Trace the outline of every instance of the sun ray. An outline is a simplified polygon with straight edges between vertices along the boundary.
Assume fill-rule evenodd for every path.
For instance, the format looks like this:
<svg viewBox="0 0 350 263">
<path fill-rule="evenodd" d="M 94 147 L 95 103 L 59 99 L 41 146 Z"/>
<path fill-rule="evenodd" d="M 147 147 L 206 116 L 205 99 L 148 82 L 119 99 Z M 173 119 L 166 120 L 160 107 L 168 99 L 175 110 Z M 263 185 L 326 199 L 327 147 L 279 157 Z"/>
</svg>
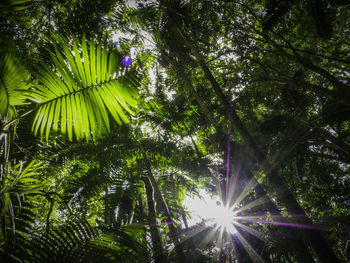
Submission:
<svg viewBox="0 0 350 263">
<path fill-rule="evenodd" d="M 257 180 L 256 182 L 255 178 L 252 178 L 242 191 L 238 197 L 236 199 L 233 205 L 233 207 L 236 207 L 249 193 L 257 184 Z"/>
<path fill-rule="evenodd" d="M 241 159 L 236 165 L 236 166 L 232 172 L 232 174 L 231 178 L 234 178 L 230 180 L 229 185 L 230 185 L 228 190 L 227 193 L 226 200 L 227 198 L 227 204 L 232 204 L 235 197 L 236 193 L 238 189 L 238 183 L 242 166 Z"/>
<path fill-rule="evenodd" d="M 207 245 L 213 238 L 215 236 L 216 230 L 212 229 L 210 229 L 209 232 L 204 239 L 200 242 L 199 247 L 203 248 L 207 246 Z"/>
<path fill-rule="evenodd" d="M 235 222 L 234 224 L 239 227 L 244 229 L 245 230 L 249 233 L 253 235 L 261 240 L 264 240 L 265 239 L 262 234 L 258 231 L 250 227 L 239 222 Z"/>
<path fill-rule="evenodd" d="M 265 262 L 256 252 L 243 236 L 238 231 L 237 233 L 237 237 L 243 246 L 243 247 L 247 252 L 250 257 L 253 261 L 255 263 L 265 263 Z"/>
<path fill-rule="evenodd" d="M 243 211 L 259 206 L 269 202 L 270 200 L 268 196 L 265 195 L 251 202 L 236 210 L 235 211 L 236 215 L 237 214 Z"/>
<path fill-rule="evenodd" d="M 217 247 L 221 251 L 217 257 L 230 257 L 229 249 L 239 254 L 238 247 L 240 243 L 248 255 L 254 263 L 263 263 L 264 261 L 249 243 L 246 238 L 250 235 L 265 243 L 267 235 L 272 233 L 263 231 L 250 224 L 255 223 L 283 227 L 288 227 L 310 229 L 318 229 L 325 230 L 325 228 L 302 224 L 303 219 L 298 215 L 288 211 L 288 216 L 282 216 L 280 211 L 259 211 L 249 214 L 254 208 L 259 207 L 270 201 L 267 195 L 262 196 L 255 200 L 249 202 L 241 207 L 237 207 L 240 202 L 244 200 L 249 193 L 256 185 L 256 181 L 252 179 L 235 200 L 235 202 L 230 201 L 235 191 L 231 189 L 236 185 L 232 183 L 229 189 L 229 194 L 226 205 L 220 205 L 225 202 L 220 198 L 214 197 L 207 193 L 203 193 L 202 198 L 193 202 L 197 207 L 197 213 L 205 224 L 197 227 L 185 233 L 185 237 L 181 238 L 182 242 L 189 239 L 207 229 L 207 232 L 199 245 L 203 248 L 207 246 L 214 239 Z M 233 203 L 236 206 L 228 206 Z"/>
<path fill-rule="evenodd" d="M 247 200 L 247 196 L 254 190 L 258 183 L 253 177 L 240 193 L 236 192 L 237 182 L 237 175 L 230 178 L 231 182 L 224 182 L 226 187 L 226 194 L 220 192 L 225 190 L 219 186 L 217 188 L 220 193 L 220 197 L 214 197 L 208 193 L 204 193 L 201 200 L 196 203 L 200 209 L 201 218 L 205 221 L 205 226 L 186 234 L 187 235 L 185 240 L 194 236 L 207 228 L 211 228 L 206 234 L 200 243 L 200 247 L 206 247 L 211 240 L 215 240 L 216 245 L 221 251 L 218 255 L 220 261 L 228 261 L 223 258 L 230 257 L 234 254 L 237 258 L 241 253 L 241 246 L 244 255 L 248 255 L 254 263 L 264 263 L 264 260 L 252 246 L 253 243 L 249 244 L 250 239 L 261 242 L 267 242 L 269 236 L 273 238 L 276 232 L 278 236 L 283 235 L 284 238 L 293 239 L 293 237 L 280 232 L 282 227 L 287 227 L 303 229 L 330 230 L 326 227 L 303 224 L 305 218 L 297 213 L 297 211 L 287 211 L 283 216 L 277 207 L 275 211 L 267 211 L 264 209 L 256 209 L 263 207 L 264 204 L 271 202 L 270 198 L 266 194 L 254 200 Z M 279 227 L 277 232 L 271 231 L 271 226 L 264 230 L 262 224 Z M 226 183 L 230 183 L 228 189 Z"/>
<path fill-rule="evenodd" d="M 232 235 L 230 239 L 231 240 L 229 240 L 232 245 L 233 254 L 235 258 L 238 257 L 238 248 L 236 246 L 235 240 L 236 240 Z M 237 236 L 236 233 L 235 236 Z"/>
<path fill-rule="evenodd" d="M 208 229 L 208 227 L 204 225 L 201 225 L 199 226 L 194 229 L 184 232 L 185 237 L 181 238 L 181 241 L 185 241 L 204 231 Z"/>
<path fill-rule="evenodd" d="M 217 247 L 221 249 L 223 246 L 223 240 L 224 242 L 223 235 L 223 231 L 219 231 L 219 237 L 217 239 Z"/>
<path fill-rule="evenodd" d="M 324 226 L 319 226 L 303 224 L 299 224 L 287 222 L 269 221 L 267 221 L 259 219 L 253 219 L 245 218 L 246 221 L 254 223 L 259 223 L 273 225 L 288 227 L 300 228 L 307 229 L 323 230 L 327 230 L 328 228 Z"/>
</svg>

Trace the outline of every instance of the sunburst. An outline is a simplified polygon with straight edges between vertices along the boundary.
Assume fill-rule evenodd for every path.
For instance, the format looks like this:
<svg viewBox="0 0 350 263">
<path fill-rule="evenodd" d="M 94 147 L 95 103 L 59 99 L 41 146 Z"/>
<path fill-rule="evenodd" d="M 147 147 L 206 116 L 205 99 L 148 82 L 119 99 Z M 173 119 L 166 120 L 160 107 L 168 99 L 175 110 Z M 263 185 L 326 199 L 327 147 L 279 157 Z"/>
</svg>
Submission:
<svg viewBox="0 0 350 263">
<path fill-rule="evenodd" d="M 248 211 L 269 201 L 268 197 L 264 196 L 242 205 L 241 202 L 254 188 L 257 182 L 252 180 L 242 192 L 236 196 L 237 200 L 231 201 L 229 195 L 227 198 L 233 206 L 222 205 L 223 202 L 218 197 L 214 197 L 203 190 L 204 191 L 200 191 L 201 198 L 194 198 L 191 203 L 187 200 L 186 205 L 192 215 L 192 219 L 188 220 L 190 225 L 194 225 L 200 222 L 205 224 L 186 233 L 186 239 L 191 237 L 201 232 L 210 228 L 206 237 L 202 241 L 200 246 L 205 247 L 215 237 L 217 246 L 223 252 L 228 254 L 236 250 L 236 245 L 239 244 L 245 250 L 252 260 L 252 262 L 256 262 L 263 263 L 264 261 L 249 243 L 244 233 L 248 233 L 265 242 L 266 234 L 251 226 L 251 224 L 263 224 L 274 225 L 282 227 L 290 227 L 304 229 L 311 229 L 326 230 L 326 227 L 308 225 L 289 222 L 290 218 L 301 220 L 300 216 L 289 214 L 289 219 L 280 215 L 274 215 L 274 213 L 267 213 L 249 214 Z M 226 262 L 236 262 L 231 259 Z M 228 188 L 232 189 L 233 187 Z"/>
<path fill-rule="evenodd" d="M 233 208 L 234 207 L 221 206 L 223 205 L 218 204 L 217 206 L 212 209 L 212 217 L 207 219 L 215 226 L 215 227 L 231 234 L 236 234 L 237 230 L 234 225 L 235 219 L 235 214 Z"/>
</svg>

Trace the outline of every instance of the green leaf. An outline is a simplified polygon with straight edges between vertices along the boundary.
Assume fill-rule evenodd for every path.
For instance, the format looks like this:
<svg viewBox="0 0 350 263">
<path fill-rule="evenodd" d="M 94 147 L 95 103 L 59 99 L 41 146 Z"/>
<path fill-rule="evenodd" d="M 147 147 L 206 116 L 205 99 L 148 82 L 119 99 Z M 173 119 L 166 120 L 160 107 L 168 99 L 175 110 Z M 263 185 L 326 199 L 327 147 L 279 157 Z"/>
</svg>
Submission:
<svg viewBox="0 0 350 263">
<path fill-rule="evenodd" d="M 67 134 L 69 140 L 73 140 L 73 136 L 78 140 L 84 138 L 88 140 L 92 138 L 96 139 L 110 130 L 109 112 L 118 125 L 130 122 L 125 113 L 134 114 L 133 108 L 137 105 L 138 94 L 136 88 L 140 83 L 130 75 L 117 76 L 122 67 L 120 55 L 106 45 L 96 44 L 92 41 L 87 42 L 83 36 L 82 43 L 74 39 L 70 47 L 68 41 L 57 35 L 50 55 L 53 62 L 53 67 L 43 64 L 36 71 L 35 75 L 39 81 L 32 93 L 30 99 L 38 104 L 38 108 L 33 125 L 33 130 L 36 135 L 40 129 L 40 136 L 48 140 L 51 130 L 57 131 L 60 126 L 62 134 Z"/>
<path fill-rule="evenodd" d="M 27 82 L 28 78 L 28 75 L 22 63 L 19 61 L 17 53 L 13 46 L 12 40 L 5 38 L 0 39 L 0 46 L 2 47 L 0 53 L 0 116 L 0 120 L 5 118 L 9 118 L 9 112 L 12 106 L 20 105 L 24 105 L 26 104 L 25 100 L 27 99 L 27 92 L 30 87 Z"/>
</svg>

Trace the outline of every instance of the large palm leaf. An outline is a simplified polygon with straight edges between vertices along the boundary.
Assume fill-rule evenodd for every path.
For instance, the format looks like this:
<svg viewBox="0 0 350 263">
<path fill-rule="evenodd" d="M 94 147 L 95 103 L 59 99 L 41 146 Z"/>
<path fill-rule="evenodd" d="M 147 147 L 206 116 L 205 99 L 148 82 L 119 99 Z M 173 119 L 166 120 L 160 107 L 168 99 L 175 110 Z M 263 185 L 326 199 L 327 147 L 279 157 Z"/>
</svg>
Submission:
<svg viewBox="0 0 350 263">
<path fill-rule="evenodd" d="M 21 105 L 25 104 L 25 92 L 30 87 L 26 81 L 28 79 L 28 75 L 23 66 L 18 59 L 16 52 L 13 46 L 12 40 L 4 36 L 0 41 L 1 48 L 0 49 L 0 114 L 0 120 L 4 121 L 11 119 L 14 114 L 12 106 Z"/>
<path fill-rule="evenodd" d="M 18 105 L 22 105 L 26 103 L 25 100 L 26 98 L 25 93 L 30 87 L 27 82 L 28 78 L 28 74 L 23 66 L 18 59 L 18 56 L 12 40 L 9 36 L 3 36 L 0 40 L 0 182 L 2 178 L 3 173 L 6 168 L 9 157 L 10 149 L 10 144 L 12 131 L 6 123 L 11 122 L 15 117 L 17 113 L 14 106 Z"/>
<path fill-rule="evenodd" d="M 118 124 L 126 123 L 129 121 L 124 111 L 133 114 L 132 108 L 136 106 L 138 94 L 136 88 L 138 84 L 136 73 L 128 73 L 122 63 L 121 55 L 106 44 L 96 44 L 92 41 L 87 42 L 84 37 L 81 42 L 73 40 L 71 50 L 67 40 L 57 37 L 50 54 L 54 66 L 50 67 L 44 64 L 37 70 L 36 76 L 40 82 L 34 85 L 35 89 L 31 94 L 31 99 L 38 103 L 36 116 L 32 127 L 35 134 L 40 133 L 42 137 L 45 133 L 47 141 L 51 130 L 57 131 L 59 126 L 62 133 L 68 135 L 69 140 L 73 140 L 73 132 L 77 139 L 86 138 L 87 140 L 98 137 L 110 130 L 108 110 Z"/>
</svg>

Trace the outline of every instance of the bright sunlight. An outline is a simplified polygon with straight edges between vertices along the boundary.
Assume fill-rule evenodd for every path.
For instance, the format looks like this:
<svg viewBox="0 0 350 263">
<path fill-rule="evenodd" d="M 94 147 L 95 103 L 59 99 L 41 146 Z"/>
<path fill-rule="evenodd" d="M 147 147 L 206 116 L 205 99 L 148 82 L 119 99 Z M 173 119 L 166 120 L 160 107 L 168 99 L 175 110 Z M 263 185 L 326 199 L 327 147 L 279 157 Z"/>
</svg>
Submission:
<svg viewBox="0 0 350 263">
<path fill-rule="evenodd" d="M 199 193 L 202 198 L 196 197 L 187 197 L 184 201 L 184 205 L 190 213 L 191 217 L 188 219 L 188 223 L 190 226 L 200 222 L 205 221 L 206 225 L 210 225 L 219 229 L 227 231 L 228 233 L 235 234 L 237 231 L 233 224 L 235 220 L 235 215 L 232 208 L 229 208 L 222 205 L 218 196 L 214 197 L 210 195 L 204 190 L 200 190 Z"/>
</svg>

